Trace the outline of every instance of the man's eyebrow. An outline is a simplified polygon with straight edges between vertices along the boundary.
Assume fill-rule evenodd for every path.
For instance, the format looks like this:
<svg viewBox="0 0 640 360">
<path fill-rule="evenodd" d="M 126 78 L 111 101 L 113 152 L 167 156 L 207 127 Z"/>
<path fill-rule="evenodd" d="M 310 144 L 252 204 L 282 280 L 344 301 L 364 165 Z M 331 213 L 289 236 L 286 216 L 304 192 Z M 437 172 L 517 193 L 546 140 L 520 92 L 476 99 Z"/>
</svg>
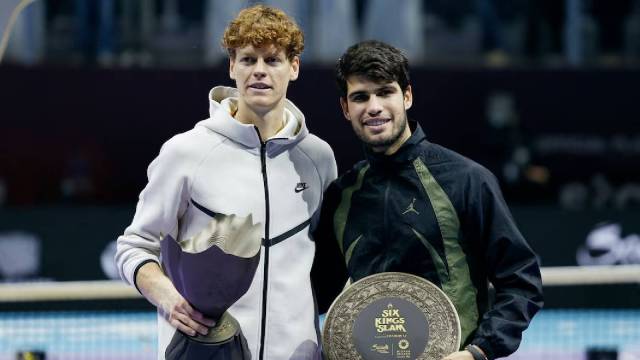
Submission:
<svg viewBox="0 0 640 360">
<path fill-rule="evenodd" d="M 348 98 L 352 99 L 358 96 L 364 95 L 368 95 L 368 93 L 366 91 L 362 90 L 360 91 L 355 91 L 349 94 L 348 93 Z"/>
<path fill-rule="evenodd" d="M 390 84 L 386 84 L 375 88 L 372 92 L 372 93 L 376 93 L 382 91 L 393 92 L 397 91 L 396 87 L 395 87 Z M 368 95 L 369 92 L 364 90 L 359 90 L 361 91 L 355 91 L 349 94 L 348 95 L 347 97 L 351 99 L 355 98 L 357 96 L 364 95 Z"/>
<path fill-rule="evenodd" d="M 378 91 L 384 90 L 385 91 L 395 92 L 396 90 L 397 89 L 393 86 L 388 84 L 389 85 L 383 85 L 376 89 L 376 93 Z"/>
</svg>

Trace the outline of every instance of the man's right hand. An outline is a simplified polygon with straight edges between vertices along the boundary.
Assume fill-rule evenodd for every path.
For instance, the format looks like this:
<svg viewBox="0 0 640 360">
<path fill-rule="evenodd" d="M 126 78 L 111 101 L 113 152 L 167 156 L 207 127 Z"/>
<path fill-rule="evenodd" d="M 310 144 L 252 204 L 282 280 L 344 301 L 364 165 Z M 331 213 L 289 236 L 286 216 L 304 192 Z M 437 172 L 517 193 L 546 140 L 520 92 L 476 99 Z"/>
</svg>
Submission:
<svg viewBox="0 0 640 360">
<path fill-rule="evenodd" d="M 162 271 L 156 262 L 150 262 L 143 265 L 138 271 L 136 278 L 136 284 L 143 296 L 158 308 L 160 312 L 170 324 L 182 332 L 191 336 L 195 336 L 196 332 L 206 336 L 209 327 L 215 326 L 215 321 L 206 317 L 200 312 L 192 307 L 177 290 L 171 281 Z"/>
</svg>

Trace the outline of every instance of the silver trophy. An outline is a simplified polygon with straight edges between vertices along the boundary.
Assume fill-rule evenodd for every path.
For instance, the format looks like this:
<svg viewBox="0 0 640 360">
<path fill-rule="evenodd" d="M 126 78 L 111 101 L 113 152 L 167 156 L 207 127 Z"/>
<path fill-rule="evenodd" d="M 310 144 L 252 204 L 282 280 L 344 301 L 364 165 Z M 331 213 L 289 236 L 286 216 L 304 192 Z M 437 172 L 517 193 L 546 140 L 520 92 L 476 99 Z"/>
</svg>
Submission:
<svg viewBox="0 0 640 360">
<path fill-rule="evenodd" d="M 198 334 L 190 336 L 177 330 L 165 352 L 165 359 L 170 360 L 199 359 L 250 359 L 251 356 L 239 324 L 226 310 L 247 292 L 252 282 L 259 262 L 261 243 L 261 224 L 253 224 L 251 215 L 245 218 L 234 215 L 216 214 L 204 230 L 195 236 L 178 241 L 169 236 L 164 236 L 161 242 L 162 264 L 164 271 L 184 298 L 196 309 L 217 322 L 205 336 Z"/>
</svg>

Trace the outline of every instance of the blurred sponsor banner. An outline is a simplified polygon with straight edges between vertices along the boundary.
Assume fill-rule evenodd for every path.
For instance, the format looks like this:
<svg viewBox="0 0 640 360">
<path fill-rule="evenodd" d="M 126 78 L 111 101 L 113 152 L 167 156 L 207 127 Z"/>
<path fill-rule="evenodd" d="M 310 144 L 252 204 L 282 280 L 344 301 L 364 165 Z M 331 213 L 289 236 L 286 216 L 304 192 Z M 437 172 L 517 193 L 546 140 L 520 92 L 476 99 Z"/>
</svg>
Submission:
<svg viewBox="0 0 640 360">
<path fill-rule="evenodd" d="M 43 278 L 55 280 L 92 280 L 118 277 L 113 264 L 114 246 L 113 242 L 131 222 L 135 205 L 125 206 L 96 207 L 90 206 L 53 206 L 9 208 L 0 209 L 0 263 L 0 269 L 4 269 L 4 281 L 26 280 L 36 278 Z M 539 255 L 543 266 L 555 266 L 640 264 L 640 211 L 606 211 L 598 210 L 570 211 L 548 206 L 522 207 L 512 207 L 514 216 L 523 234 Z M 23 265 L 15 267 L 16 260 Z M 8 251 L 15 251 L 15 256 Z"/>
</svg>

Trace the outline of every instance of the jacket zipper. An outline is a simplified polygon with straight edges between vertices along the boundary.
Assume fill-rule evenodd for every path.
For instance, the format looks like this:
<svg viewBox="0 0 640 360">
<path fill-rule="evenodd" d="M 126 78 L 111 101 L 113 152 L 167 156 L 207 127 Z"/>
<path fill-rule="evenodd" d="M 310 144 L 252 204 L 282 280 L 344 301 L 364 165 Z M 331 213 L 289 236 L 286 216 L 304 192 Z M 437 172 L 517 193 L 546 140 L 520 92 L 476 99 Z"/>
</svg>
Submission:
<svg viewBox="0 0 640 360">
<path fill-rule="evenodd" d="M 265 196 L 265 205 L 266 209 L 265 214 L 265 236 L 264 249 L 263 283 L 262 300 L 262 310 L 261 323 L 260 342 L 259 359 L 262 360 L 264 357 L 264 348 L 266 327 L 267 305 L 268 268 L 269 264 L 269 223 L 270 211 L 269 198 L 268 183 L 266 169 L 266 142 L 261 142 L 260 156 L 261 158 L 261 167 Z M 259 131 L 256 126 L 256 130 L 260 139 L 261 139 Z"/>
</svg>

